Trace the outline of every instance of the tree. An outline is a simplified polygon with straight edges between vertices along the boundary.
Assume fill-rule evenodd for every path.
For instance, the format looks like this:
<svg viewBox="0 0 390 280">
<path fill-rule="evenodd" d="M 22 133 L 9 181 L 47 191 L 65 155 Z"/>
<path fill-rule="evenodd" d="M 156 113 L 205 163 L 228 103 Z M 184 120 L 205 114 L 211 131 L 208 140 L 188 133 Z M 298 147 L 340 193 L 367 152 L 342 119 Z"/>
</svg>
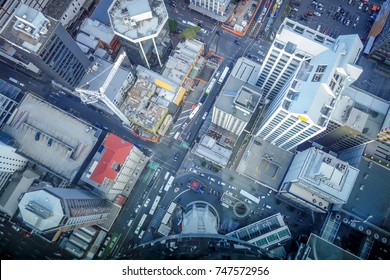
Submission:
<svg viewBox="0 0 390 280">
<path fill-rule="evenodd" d="M 170 32 L 174 33 L 177 32 L 178 23 L 177 21 L 172 19 L 168 19 L 168 24 Z"/>
<path fill-rule="evenodd" d="M 200 31 L 200 27 L 196 26 L 197 27 L 188 27 L 186 28 L 181 32 L 180 37 L 183 39 L 195 39 L 196 37 L 196 33 Z"/>
</svg>

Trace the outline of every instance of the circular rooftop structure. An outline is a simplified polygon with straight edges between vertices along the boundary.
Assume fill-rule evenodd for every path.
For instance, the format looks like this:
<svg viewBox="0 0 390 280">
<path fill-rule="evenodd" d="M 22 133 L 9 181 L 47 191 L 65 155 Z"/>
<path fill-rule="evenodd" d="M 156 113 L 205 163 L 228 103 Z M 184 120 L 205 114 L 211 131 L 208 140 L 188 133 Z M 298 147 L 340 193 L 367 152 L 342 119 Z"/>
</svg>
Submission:
<svg viewBox="0 0 390 280">
<path fill-rule="evenodd" d="M 168 19 L 168 14 L 163 0 L 114 0 L 108 11 L 111 26 L 115 34 L 134 43 L 136 43 L 157 37 L 161 31 Z"/>
</svg>

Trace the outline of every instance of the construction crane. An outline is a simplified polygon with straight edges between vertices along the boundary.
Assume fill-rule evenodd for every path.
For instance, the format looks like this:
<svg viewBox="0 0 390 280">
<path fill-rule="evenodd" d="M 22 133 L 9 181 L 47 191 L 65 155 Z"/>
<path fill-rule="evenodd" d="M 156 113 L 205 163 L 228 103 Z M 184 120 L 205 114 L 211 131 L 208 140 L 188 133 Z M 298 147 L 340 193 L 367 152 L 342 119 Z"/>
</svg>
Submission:
<svg viewBox="0 0 390 280">
<path fill-rule="evenodd" d="M 75 91 L 78 92 L 83 103 L 90 104 L 98 102 L 99 100 L 106 104 L 108 108 L 109 108 L 121 119 L 124 124 L 130 125 L 130 121 L 126 117 L 111 101 L 105 94 L 105 92 L 120 66 L 126 56 L 126 52 L 122 52 L 114 64 L 112 68 L 103 85 L 99 89 L 98 91 L 89 90 L 81 88 L 76 88 Z M 97 77 L 93 78 L 96 79 Z"/>
</svg>

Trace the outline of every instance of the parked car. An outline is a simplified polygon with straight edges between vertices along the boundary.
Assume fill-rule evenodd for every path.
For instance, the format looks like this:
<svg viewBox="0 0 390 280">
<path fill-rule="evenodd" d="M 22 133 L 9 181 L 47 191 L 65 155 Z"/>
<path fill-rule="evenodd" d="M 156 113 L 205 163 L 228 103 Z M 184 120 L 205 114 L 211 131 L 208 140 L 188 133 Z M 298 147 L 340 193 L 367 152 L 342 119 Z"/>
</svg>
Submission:
<svg viewBox="0 0 390 280">
<path fill-rule="evenodd" d="M 19 232 L 17 231 L 20 231 L 20 228 L 18 226 L 14 225 L 12 225 L 12 227 L 15 231 Z"/>
<path fill-rule="evenodd" d="M 177 153 L 176 155 L 175 153 L 174 160 L 175 161 L 177 161 L 179 156 L 179 153 Z"/>
<path fill-rule="evenodd" d="M 220 31 L 216 31 L 216 34 L 220 36 L 222 35 L 222 32 Z"/>
<path fill-rule="evenodd" d="M 205 120 L 208 114 L 208 112 L 205 112 L 202 117 L 203 120 Z"/>
<path fill-rule="evenodd" d="M 241 45 L 241 42 L 237 40 L 236 40 L 233 42 L 237 45 Z"/>
</svg>

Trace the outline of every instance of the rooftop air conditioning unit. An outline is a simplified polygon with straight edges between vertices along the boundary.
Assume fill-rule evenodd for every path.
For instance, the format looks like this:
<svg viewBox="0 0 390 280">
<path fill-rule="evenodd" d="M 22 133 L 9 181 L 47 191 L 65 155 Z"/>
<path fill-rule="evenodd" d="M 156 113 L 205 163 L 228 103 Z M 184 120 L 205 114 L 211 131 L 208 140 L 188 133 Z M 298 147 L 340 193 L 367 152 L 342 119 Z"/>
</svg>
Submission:
<svg viewBox="0 0 390 280">
<path fill-rule="evenodd" d="M 49 30 L 45 27 L 42 27 L 40 31 L 39 32 L 40 34 L 45 35 L 48 31 Z"/>
<path fill-rule="evenodd" d="M 17 26 L 19 28 L 23 29 L 25 27 L 25 23 L 24 25 L 21 21 Z"/>
</svg>

